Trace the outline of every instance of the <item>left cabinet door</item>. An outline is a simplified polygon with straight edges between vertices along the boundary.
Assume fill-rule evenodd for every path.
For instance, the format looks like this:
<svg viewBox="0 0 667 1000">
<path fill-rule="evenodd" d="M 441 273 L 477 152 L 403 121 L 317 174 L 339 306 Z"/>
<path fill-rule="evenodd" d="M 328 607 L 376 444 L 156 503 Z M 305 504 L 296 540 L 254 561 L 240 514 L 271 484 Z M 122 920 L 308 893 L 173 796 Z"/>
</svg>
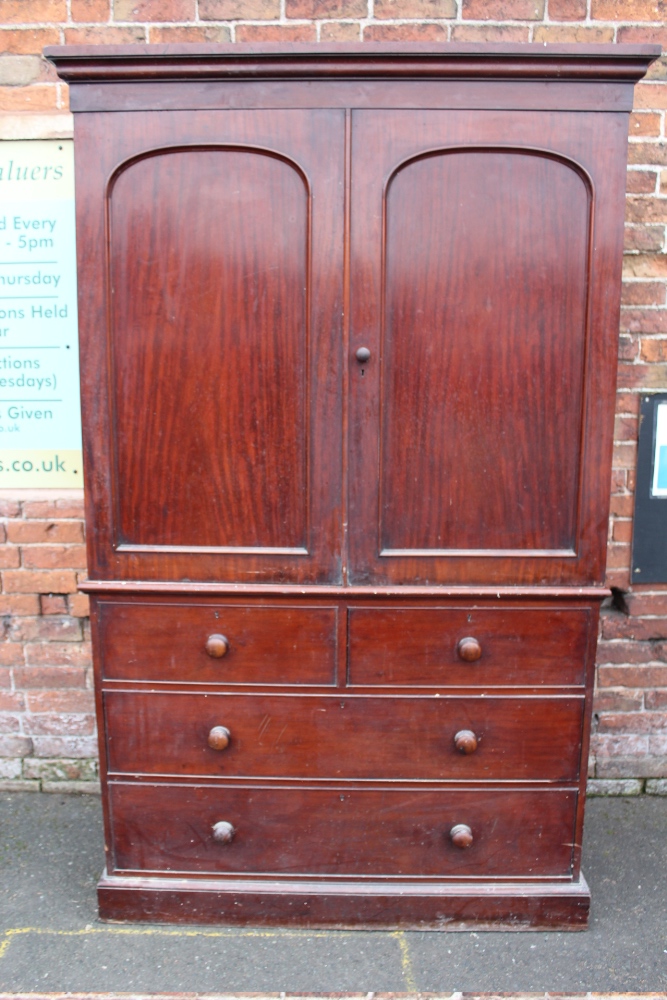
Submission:
<svg viewBox="0 0 667 1000">
<path fill-rule="evenodd" d="M 258 582 L 340 582 L 341 564 L 341 376 L 344 192 L 344 113 L 336 110 L 253 110 L 79 115 L 77 123 L 77 207 L 86 485 L 91 536 L 88 566 L 93 577 Z"/>
</svg>

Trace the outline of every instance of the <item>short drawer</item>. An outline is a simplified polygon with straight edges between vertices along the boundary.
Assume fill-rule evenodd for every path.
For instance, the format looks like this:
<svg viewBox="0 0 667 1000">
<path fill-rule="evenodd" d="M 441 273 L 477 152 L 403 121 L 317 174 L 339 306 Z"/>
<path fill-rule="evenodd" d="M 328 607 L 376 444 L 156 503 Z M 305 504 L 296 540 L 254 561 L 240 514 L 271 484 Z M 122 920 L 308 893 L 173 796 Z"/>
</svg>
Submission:
<svg viewBox="0 0 667 1000">
<path fill-rule="evenodd" d="M 98 627 L 103 676 L 110 679 L 238 684 L 335 684 L 337 608 L 244 606 L 219 604 L 114 602 L 101 600 L 98 605 Z M 207 644 L 211 636 L 223 636 L 227 646 L 218 641 L 212 652 L 224 652 L 222 656 L 209 655 Z"/>
<path fill-rule="evenodd" d="M 108 767 L 111 772 L 176 776 L 219 776 L 388 779 L 523 780 L 576 781 L 579 775 L 583 698 L 423 697 L 268 696 L 254 695 L 147 693 L 109 691 L 104 694 L 107 720 Z"/>
<path fill-rule="evenodd" d="M 408 609 L 388 608 L 352 608 L 349 612 L 349 683 L 354 685 L 582 685 L 585 680 L 585 664 L 590 631 L 596 615 L 589 609 L 544 610 L 540 609 L 471 609 L 449 608 Z M 465 639 L 474 640 L 477 646 L 469 642 L 465 649 L 461 644 Z M 465 660 L 464 655 L 478 657 Z"/>
<path fill-rule="evenodd" d="M 114 829 L 113 854 L 117 871 L 180 873 L 270 873 L 294 877 L 329 874 L 356 877 L 566 877 L 571 875 L 576 797 L 575 791 L 422 791 L 402 788 L 351 790 L 345 788 L 225 787 L 182 785 L 154 785 L 113 782 L 109 787 Z M 451 830 L 460 825 L 468 826 L 473 843 L 464 849 L 452 843 Z M 233 829 L 231 842 L 216 841 L 213 828 L 223 822 Z"/>
</svg>

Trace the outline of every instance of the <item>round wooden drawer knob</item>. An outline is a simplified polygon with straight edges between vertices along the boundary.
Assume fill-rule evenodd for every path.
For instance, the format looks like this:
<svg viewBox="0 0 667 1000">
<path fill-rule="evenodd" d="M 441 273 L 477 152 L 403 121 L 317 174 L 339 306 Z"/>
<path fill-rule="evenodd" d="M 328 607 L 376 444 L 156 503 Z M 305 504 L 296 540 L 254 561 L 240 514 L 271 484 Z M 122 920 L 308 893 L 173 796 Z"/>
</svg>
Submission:
<svg viewBox="0 0 667 1000">
<path fill-rule="evenodd" d="M 206 651 L 209 656 L 213 658 L 221 658 L 227 654 L 229 647 L 229 643 L 226 637 L 220 634 L 214 634 L 208 637 L 206 644 Z"/>
<path fill-rule="evenodd" d="M 450 839 L 454 845 L 462 849 L 470 847 L 473 842 L 473 835 L 470 827 L 465 824 L 456 824 L 450 831 Z"/>
<path fill-rule="evenodd" d="M 209 747 L 217 751 L 225 750 L 229 745 L 231 737 L 230 731 L 225 726 L 215 726 L 209 732 L 207 740 Z"/>
<path fill-rule="evenodd" d="M 454 737 L 454 743 L 457 750 L 462 754 L 468 755 L 473 753 L 477 749 L 478 743 L 475 733 L 470 730 L 461 730 L 456 733 Z"/>
<path fill-rule="evenodd" d="M 457 646 L 457 651 L 460 658 L 465 661 L 469 662 L 473 662 L 477 660 L 481 657 L 482 651 L 481 646 L 477 639 L 470 637 L 464 637 L 459 642 Z"/>
<path fill-rule="evenodd" d="M 213 838 L 217 843 L 227 844 L 232 842 L 235 834 L 235 829 L 229 822 L 223 821 L 219 821 L 213 825 L 212 832 Z"/>
</svg>

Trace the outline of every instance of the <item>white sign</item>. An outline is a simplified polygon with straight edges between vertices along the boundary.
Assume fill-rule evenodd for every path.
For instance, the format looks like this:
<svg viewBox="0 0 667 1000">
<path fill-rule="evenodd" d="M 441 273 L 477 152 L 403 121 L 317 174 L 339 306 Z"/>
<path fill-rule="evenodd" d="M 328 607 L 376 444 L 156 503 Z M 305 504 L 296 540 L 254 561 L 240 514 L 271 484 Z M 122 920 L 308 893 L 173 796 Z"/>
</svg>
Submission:
<svg viewBox="0 0 667 1000">
<path fill-rule="evenodd" d="M 659 497 L 667 497 L 667 403 L 659 403 L 656 408 L 655 448 L 654 453 L 652 491 L 652 496 Z"/>
<path fill-rule="evenodd" d="M 8 141 L 0 143 L 0 487 L 68 487 L 83 486 L 78 367 L 73 148 L 72 140 Z"/>
</svg>

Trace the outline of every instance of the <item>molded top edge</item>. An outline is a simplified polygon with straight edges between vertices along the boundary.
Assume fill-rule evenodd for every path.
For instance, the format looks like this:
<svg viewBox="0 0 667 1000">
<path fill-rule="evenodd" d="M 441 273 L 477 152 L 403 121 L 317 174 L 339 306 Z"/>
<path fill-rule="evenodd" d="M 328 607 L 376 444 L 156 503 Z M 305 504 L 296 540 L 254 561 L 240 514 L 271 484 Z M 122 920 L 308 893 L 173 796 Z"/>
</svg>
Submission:
<svg viewBox="0 0 667 1000">
<path fill-rule="evenodd" d="M 43 54 L 57 66 L 60 77 L 69 82 L 81 82 L 153 79 L 327 77 L 476 78 L 560 79 L 638 81 L 661 52 L 659 45 L 444 44 L 418 43 L 405 44 L 367 43 L 325 45 L 264 43 L 215 45 L 200 44 L 97 46 L 80 45 L 47 47 Z"/>
</svg>

